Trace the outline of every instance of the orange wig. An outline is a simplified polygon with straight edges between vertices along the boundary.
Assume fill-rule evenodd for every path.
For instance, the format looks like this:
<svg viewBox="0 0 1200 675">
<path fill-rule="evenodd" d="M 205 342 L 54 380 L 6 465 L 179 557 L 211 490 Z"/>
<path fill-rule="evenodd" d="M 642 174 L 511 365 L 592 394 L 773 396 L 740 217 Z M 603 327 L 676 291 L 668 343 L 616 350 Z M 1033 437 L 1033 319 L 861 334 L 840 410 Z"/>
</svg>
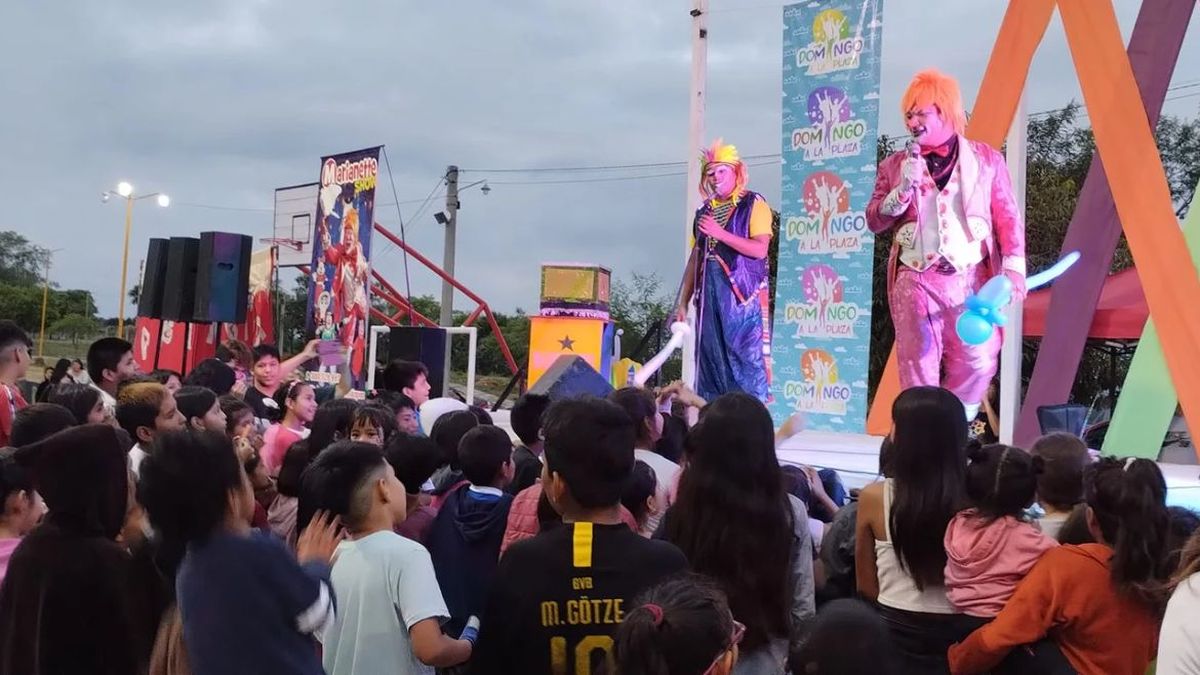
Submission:
<svg viewBox="0 0 1200 675">
<path fill-rule="evenodd" d="M 901 112 L 904 116 L 910 111 L 933 105 L 937 107 L 944 119 L 949 122 L 958 134 L 964 133 L 966 128 L 966 119 L 959 85 L 955 79 L 935 69 L 927 69 L 916 73 L 901 99 Z"/>
</svg>

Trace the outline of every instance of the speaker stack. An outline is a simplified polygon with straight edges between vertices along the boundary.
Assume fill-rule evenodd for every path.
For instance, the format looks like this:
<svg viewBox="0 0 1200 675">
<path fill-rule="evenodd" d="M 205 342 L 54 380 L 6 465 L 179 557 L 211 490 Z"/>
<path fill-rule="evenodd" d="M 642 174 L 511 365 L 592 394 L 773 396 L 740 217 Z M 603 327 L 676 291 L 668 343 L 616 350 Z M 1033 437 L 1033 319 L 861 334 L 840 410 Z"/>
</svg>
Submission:
<svg viewBox="0 0 1200 675">
<path fill-rule="evenodd" d="M 248 296 L 251 236 L 221 232 L 203 232 L 199 238 L 190 237 L 154 238 L 149 241 L 138 306 L 138 316 L 134 347 L 135 358 L 143 370 L 166 369 L 183 371 L 202 358 L 211 356 L 207 336 L 217 332 L 208 329 L 211 323 L 243 323 L 246 319 Z M 204 340 L 193 338 L 193 332 L 206 336 Z"/>
<path fill-rule="evenodd" d="M 390 329 L 388 339 L 388 354 L 389 360 L 415 361 L 424 364 L 428 371 L 427 377 L 431 388 L 430 398 L 444 397 L 446 390 L 447 364 L 447 333 L 444 329 L 419 326 L 398 326 Z"/>
</svg>

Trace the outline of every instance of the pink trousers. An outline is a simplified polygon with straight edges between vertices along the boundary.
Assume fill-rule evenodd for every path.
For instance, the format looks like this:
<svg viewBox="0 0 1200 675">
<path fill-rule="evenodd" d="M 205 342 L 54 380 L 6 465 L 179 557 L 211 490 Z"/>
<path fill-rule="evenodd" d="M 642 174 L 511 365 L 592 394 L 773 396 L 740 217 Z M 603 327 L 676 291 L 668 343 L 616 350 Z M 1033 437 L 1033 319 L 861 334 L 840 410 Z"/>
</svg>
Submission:
<svg viewBox="0 0 1200 675">
<path fill-rule="evenodd" d="M 895 344 L 901 389 L 922 385 L 941 386 L 955 394 L 967 406 L 980 403 L 986 395 L 988 387 L 997 370 L 1001 339 L 999 331 L 995 332 L 987 342 L 977 346 L 964 343 L 958 336 L 955 325 L 966 298 L 986 281 L 984 267 L 979 265 L 961 274 L 943 274 L 929 268 L 921 273 L 899 264 L 890 294 L 890 308 L 896 334 Z"/>
</svg>

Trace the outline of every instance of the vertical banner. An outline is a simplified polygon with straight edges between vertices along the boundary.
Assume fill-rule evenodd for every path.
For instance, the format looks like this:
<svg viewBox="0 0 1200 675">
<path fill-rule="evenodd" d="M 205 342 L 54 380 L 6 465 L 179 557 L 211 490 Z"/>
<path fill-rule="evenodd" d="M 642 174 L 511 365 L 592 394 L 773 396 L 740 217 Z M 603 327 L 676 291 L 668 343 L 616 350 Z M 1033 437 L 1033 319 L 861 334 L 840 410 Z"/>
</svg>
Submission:
<svg viewBox="0 0 1200 675">
<path fill-rule="evenodd" d="M 188 373 L 198 364 L 205 359 L 214 358 L 221 324 L 217 323 L 192 323 L 187 333 L 187 343 L 183 369 L 179 372 Z"/>
<path fill-rule="evenodd" d="M 370 242 L 373 229 L 373 209 L 378 170 L 379 146 L 323 158 L 321 163 L 316 222 L 310 277 L 306 326 L 309 335 L 315 335 L 322 340 L 318 372 L 310 374 L 310 379 L 334 384 L 347 375 L 350 389 L 360 390 L 366 387 L 365 356 L 369 310 Z"/>
<path fill-rule="evenodd" d="M 875 184 L 878 126 L 882 23 L 881 0 L 819 0 L 784 6 L 781 220 L 772 349 L 774 368 L 772 414 L 778 422 L 798 410 L 807 413 L 809 429 L 863 433 L 867 406 L 874 235 L 866 227 L 865 209 Z"/>
<path fill-rule="evenodd" d="M 141 371 L 148 374 L 156 369 L 162 321 L 154 318 L 140 316 L 136 318 L 134 338 L 133 342 L 134 346 L 133 351 L 134 359 Z"/>
<path fill-rule="evenodd" d="M 248 297 L 248 306 L 244 341 L 251 345 L 275 343 L 274 329 L 273 304 L 271 289 L 276 261 L 274 247 L 268 247 L 252 253 L 249 269 Z"/>
</svg>

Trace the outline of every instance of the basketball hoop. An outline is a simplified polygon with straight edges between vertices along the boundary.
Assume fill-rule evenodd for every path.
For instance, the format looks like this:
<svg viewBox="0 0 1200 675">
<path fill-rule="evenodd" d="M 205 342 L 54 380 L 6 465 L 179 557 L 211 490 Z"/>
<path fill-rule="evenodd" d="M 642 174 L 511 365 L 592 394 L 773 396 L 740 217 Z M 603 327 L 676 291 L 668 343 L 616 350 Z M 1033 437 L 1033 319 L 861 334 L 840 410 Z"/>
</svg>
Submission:
<svg viewBox="0 0 1200 675">
<path fill-rule="evenodd" d="M 303 242 L 289 238 L 259 238 L 260 243 L 265 243 L 277 247 L 287 248 L 296 251 L 303 251 Z"/>
</svg>

